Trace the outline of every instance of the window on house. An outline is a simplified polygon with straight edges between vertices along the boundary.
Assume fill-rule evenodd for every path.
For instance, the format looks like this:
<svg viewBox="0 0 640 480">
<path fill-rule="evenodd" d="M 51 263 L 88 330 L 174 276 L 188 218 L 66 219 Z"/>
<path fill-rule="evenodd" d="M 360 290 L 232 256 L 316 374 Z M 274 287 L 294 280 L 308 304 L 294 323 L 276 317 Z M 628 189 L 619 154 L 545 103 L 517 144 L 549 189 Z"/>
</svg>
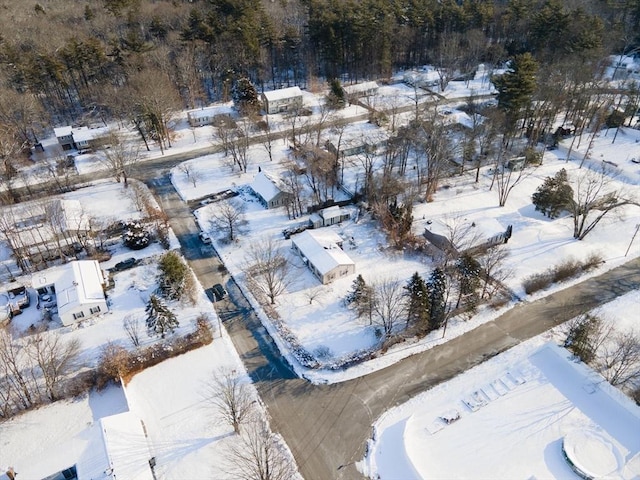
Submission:
<svg viewBox="0 0 640 480">
<path fill-rule="evenodd" d="M 93 314 L 99 313 L 101 311 L 100 306 L 95 306 L 97 307 L 91 307 L 90 309 L 90 313 Z"/>
<path fill-rule="evenodd" d="M 76 319 L 84 318 L 84 313 L 81 311 L 73 314 L 73 318 Z"/>
</svg>

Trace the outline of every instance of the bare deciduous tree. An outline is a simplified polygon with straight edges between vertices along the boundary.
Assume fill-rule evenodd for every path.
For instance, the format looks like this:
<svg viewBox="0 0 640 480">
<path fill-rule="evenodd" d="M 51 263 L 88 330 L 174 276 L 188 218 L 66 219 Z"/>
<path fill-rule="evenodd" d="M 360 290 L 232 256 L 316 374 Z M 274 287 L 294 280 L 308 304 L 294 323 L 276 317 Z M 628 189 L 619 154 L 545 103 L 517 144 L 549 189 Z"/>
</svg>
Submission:
<svg viewBox="0 0 640 480">
<path fill-rule="evenodd" d="M 291 457 L 287 453 L 283 444 L 276 435 L 269 430 L 268 426 L 256 421 L 248 425 L 242 432 L 240 444 L 232 447 L 229 456 L 229 473 L 235 478 L 241 480 L 289 480 L 296 477 L 297 471 Z"/>
<path fill-rule="evenodd" d="M 47 334 L 39 332 L 30 337 L 29 348 L 29 355 L 39 368 L 43 380 L 46 393 L 49 400 L 54 401 L 58 399 L 59 388 L 61 380 L 69 373 L 74 370 L 79 366 L 79 360 L 81 349 L 80 341 L 76 338 L 69 340 L 65 340 L 61 335 L 49 332 Z"/>
<path fill-rule="evenodd" d="M 579 176 L 574 184 L 574 197 L 569 206 L 569 211 L 573 221 L 573 237 L 579 240 L 583 240 L 597 225 L 606 215 L 626 205 L 640 206 L 639 202 L 627 195 L 619 188 L 612 186 L 612 173 L 603 167 L 600 172 L 594 172 L 590 170 L 586 170 Z"/>
<path fill-rule="evenodd" d="M 137 163 L 140 157 L 139 147 L 135 144 L 129 144 L 122 135 L 115 131 L 111 131 L 108 137 L 107 142 L 110 148 L 104 148 L 101 153 L 103 154 L 102 162 L 108 169 L 114 177 L 117 182 L 123 181 L 125 185 L 128 185 L 128 178 L 134 165 Z"/>
<path fill-rule="evenodd" d="M 493 167 L 493 173 L 492 186 L 496 184 L 500 208 L 505 206 L 509 196 L 513 189 L 528 177 L 532 173 L 526 169 L 527 165 L 526 157 L 521 164 L 516 164 L 513 160 L 508 158 L 507 153 L 504 149 L 500 149 L 496 155 Z"/>
<path fill-rule="evenodd" d="M 482 282 L 482 287 L 480 299 L 491 298 L 496 292 L 500 288 L 500 284 L 512 275 L 513 270 L 507 266 L 506 261 L 509 255 L 508 251 L 499 245 L 488 248 L 478 259 L 482 270 L 481 274 Z"/>
<path fill-rule="evenodd" d="M 225 233 L 225 236 L 228 241 L 234 241 L 236 238 L 239 231 L 245 223 L 245 218 L 244 214 L 246 210 L 246 206 L 244 202 L 234 199 L 229 200 L 224 200 L 218 203 L 215 210 L 213 212 L 211 221 L 213 226 Z"/>
<path fill-rule="evenodd" d="M 179 169 L 182 173 L 184 173 L 188 181 L 192 184 L 194 188 L 197 186 L 197 182 L 200 180 L 201 176 L 199 172 L 194 169 L 193 165 L 188 162 L 183 162 L 185 163 L 180 164 Z"/>
<path fill-rule="evenodd" d="M 373 307 L 375 312 L 374 321 L 378 323 L 382 328 L 385 339 L 392 334 L 394 327 L 406 318 L 407 310 L 407 299 L 403 288 L 403 284 L 397 279 L 385 279 L 375 283 L 373 287 L 375 290 L 375 296 L 376 300 Z"/>
<path fill-rule="evenodd" d="M 634 382 L 640 378 L 640 336 L 637 331 L 625 332 L 615 331 L 612 335 L 610 341 L 603 343 L 601 350 L 597 355 L 597 368 L 610 383 L 615 386 L 624 386 Z"/>
<path fill-rule="evenodd" d="M 240 434 L 241 425 L 250 418 L 253 412 L 255 400 L 252 397 L 250 387 L 246 380 L 236 370 L 221 369 L 214 373 L 213 377 L 207 385 L 205 394 L 207 402 L 215 409 L 216 416 L 226 423 L 231 426 L 236 434 Z"/>
<path fill-rule="evenodd" d="M 290 263 L 285 254 L 283 254 L 274 240 L 270 238 L 264 238 L 251 244 L 249 247 L 246 258 L 247 266 L 246 272 L 249 283 L 255 288 L 265 294 L 269 298 L 271 305 L 275 304 L 275 298 L 286 290 L 292 281 L 292 277 Z"/>
<path fill-rule="evenodd" d="M 129 314 L 124 317 L 123 322 L 123 327 L 129 339 L 134 347 L 140 347 L 140 337 L 142 329 L 142 323 L 139 317 L 133 314 Z"/>
</svg>

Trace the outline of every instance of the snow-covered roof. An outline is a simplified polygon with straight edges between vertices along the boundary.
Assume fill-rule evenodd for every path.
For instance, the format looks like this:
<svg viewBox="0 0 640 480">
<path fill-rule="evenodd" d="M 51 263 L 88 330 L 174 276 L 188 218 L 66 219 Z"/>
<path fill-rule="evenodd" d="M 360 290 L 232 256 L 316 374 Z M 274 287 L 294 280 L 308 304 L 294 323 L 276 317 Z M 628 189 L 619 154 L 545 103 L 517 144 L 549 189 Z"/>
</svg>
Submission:
<svg viewBox="0 0 640 480">
<path fill-rule="evenodd" d="M 379 88 L 378 84 L 374 81 L 365 82 L 346 86 L 343 87 L 343 89 L 347 95 L 351 95 L 365 92 Z"/>
<path fill-rule="evenodd" d="M 188 117 L 193 119 L 200 118 L 206 118 L 213 117 L 217 115 L 231 114 L 233 111 L 232 104 L 225 104 L 223 105 L 218 105 L 191 110 L 187 112 Z"/>
<path fill-rule="evenodd" d="M 145 434 L 140 420 L 131 411 L 105 417 L 100 419 L 102 430 L 103 439 L 109 461 L 111 472 L 111 478 L 138 480 L 154 480 L 149 463 L 151 455 Z"/>
<path fill-rule="evenodd" d="M 39 272 L 32 277 L 32 285 L 34 289 L 50 285 L 55 285 L 55 289 L 58 312 L 62 314 L 78 305 L 90 303 L 104 299 L 104 294 L 102 286 L 104 280 L 97 260 L 73 261 L 61 266 Z"/>
<path fill-rule="evenodd" d="M 291 98 L 295 97 L 302 96 L 302 92 L 300 88 L 296 86 L 290 87 L 276 90 L 263 92 L 264 97 L 269 101 L 273 101 Z"/>
<path fill-rule="evenodd" d="M 85 225 L 86 215 L 80 201 L 76 199 L 58 199 L 59 205 L 62 211 L 62 214 L 58 220 L 61 223 L 60 228 L 66 231 L 75 231 L 83 229 L 84 223 Z"/>
<path fill-rule="evenodd" d="M 71 135 L 72 133 L 72 127 L 70 126 L 64 126 L 62 127 L 58 127 L 54 128 L 54 134 L 57 138 L 61 137 L 65 137 Z"/>
<path fill-rule="evenodd" d="M 278 185 L 276 180 L 275 180 L 269 175 L 261 171 L 260 173 L 259 171 L 251 185 L 252 190 L 262 197 L 266 202 L 270 201 L 279 194 L 282 190 Z"/>
<path fill-rule="evenodd" d="M 320 230 L 307 230 L 292 237 L 292 240 L 300 251 L 322 275 L 328 273 L 338 266 L 343 265 L 355 265 L 355 262 L 337 245 L 343 241 L 340 236 L 331 229 L 322 229 Z"/>
<path fill-rule="evenodd" d="M 107 134 L 107 128 L 97 128 L 81 127 L 73 128 L 72 131 L 73 138 L 75 142 L 87 142 L 103 136 Z"/>
<path fill-rule="evenodd" d="M 320 211 L 320 215 L 326 220 L 327 220 L 340 217 L 343 213 L 341 208 L 337 205 L 333 205 L 335 206 L 328 207 Z"/>
</svg>

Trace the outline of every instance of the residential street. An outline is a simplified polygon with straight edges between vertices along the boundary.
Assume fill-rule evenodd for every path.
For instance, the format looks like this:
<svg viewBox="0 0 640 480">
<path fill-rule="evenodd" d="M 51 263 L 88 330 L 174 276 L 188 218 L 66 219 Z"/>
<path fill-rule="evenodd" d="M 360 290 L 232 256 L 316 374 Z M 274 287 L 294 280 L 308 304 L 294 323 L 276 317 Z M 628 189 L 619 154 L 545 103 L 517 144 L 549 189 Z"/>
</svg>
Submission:
<svg viewBox="0 0 640 480">
<path fill-rule="evenodd" d="M 620 267 L 534 302 L 520 304 L 500 317 L 442 345 L 408 358 L 392 366 L 364 377 L 335 385 L 316 386 L 295 377 L 277 352 L 273 343 L 236 287 L 218 267 L 220 263 L 212 248 L 201 243 L 197 236 L 198 231 L 189 210 L 176 194 L 167 177 L 148 181 L 171 219 L 171 224 L 182 245 L 184 253 L 204 287 L 223 282 L 230 294 L 230 299 L 222 302 L 217 309 L 229 332 L 271 415 L 273 429 L 281 433 L 294 454 L 302 475 L 308 480 L 345 479 L 363 478 L 353 464 L 363 457 L 365 444 L 371 433 L 371 425 L 383 412 L 499 353 L 550 328 L 634 289 L 640 288 L 640 259 L 635 259 Z"/>
</svg>

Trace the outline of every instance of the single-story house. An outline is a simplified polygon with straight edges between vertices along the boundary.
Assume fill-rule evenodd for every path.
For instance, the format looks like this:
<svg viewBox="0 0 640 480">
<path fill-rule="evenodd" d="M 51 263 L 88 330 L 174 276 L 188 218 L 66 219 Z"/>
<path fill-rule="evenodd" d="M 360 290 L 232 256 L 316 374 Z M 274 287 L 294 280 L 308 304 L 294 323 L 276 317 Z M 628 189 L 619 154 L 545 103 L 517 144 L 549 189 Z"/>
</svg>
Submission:
<svg viewBox="0 0 640 480">
<path fill-rule="evenodd" d="M 267 114 L 273 114 L 287 111 L 296 108 L 301 108 L 303 105 L 303 97 L 301 89 L 296 86 L 271 91 L 263 92 L 262 97 L 264 109 Z"/>
<path fill-rule="evenodd" d="M 375 81 L 370 81 L 346 86 L 342 87 L 348 99 L 353 99 L 371 96 L 378 94 L 379 86 Z"/>
<path fill-rule="evenodd" d="M 267 209 L 276 208 L 284 205 L 288 202 L 292 200 L 293 196 L 280 181 L 278 181 L 263 171 L 259 171 L 250 187 L 262 203 Z"/>
<path fill-rule="evenodd" d="M 321 210 L 316 213 L 313 213 L 310 217 L 309 222 L 313 229 L 333 225 L 349 219 L 350 217 L 350 213 L 344 210 L 339 205 L 335 205 Z"/>
<path fill-rule="evenodd" d="M 63 325 L 67 326 L 108 311 L 106 300 L 103 288 L 105 280 L 98 262 L 94 260 L 75 261 L 34 274 L 32 278 L 32 285 L 39 295 L 39 304 L 48 305 L 54 298 L 58 316 Z"/>
<path fill-rule="evenodd" d="M 197 127 L 214 124 L 217 119 L 221 119 L 223 117 L 231 118 L 232 112 L 232 104 L 226 104 L 224 105 L 218 105 L 191 110 L 187 112 L 187 117 L 189 124 L 193 127 Z"/>
<path fill-rule="evenodd" d="M 332 230 L 326 229 L 320 230 L 306 230 L 299 234 L 292 236 L 292 248 L 302 259 L 316 277 L 320 280 L 322 284 L 328 284 L 337 278 L 341 278 L 355 273 L 355 263 L 342 249 L 342 240 L 340 236 Z"/>
<path fill-rule="evenodd" d="M 382 148 L 386 147 L 389 135 L 387 131 L 383 129 L 376 128 L 367 130 L 365 134 L 354 129 L 345 130 L 341 138 L 330 138 L 325 145 L 327 150 L 331 153 L 340 157 L 347 157 L 364 153 L 375 154 Z"/>
<path fill-rule="evenodd" d="M 65 126 L 63 127 L 54 128 L 54 133 L 61 147 L 65 150 L 70 150 L 74 149 L 80 151 L 95 149 L 103 143 L 109 132 L 107 127 L 92 128 L 88 127 L 77 127 Z"/>
</svg>

